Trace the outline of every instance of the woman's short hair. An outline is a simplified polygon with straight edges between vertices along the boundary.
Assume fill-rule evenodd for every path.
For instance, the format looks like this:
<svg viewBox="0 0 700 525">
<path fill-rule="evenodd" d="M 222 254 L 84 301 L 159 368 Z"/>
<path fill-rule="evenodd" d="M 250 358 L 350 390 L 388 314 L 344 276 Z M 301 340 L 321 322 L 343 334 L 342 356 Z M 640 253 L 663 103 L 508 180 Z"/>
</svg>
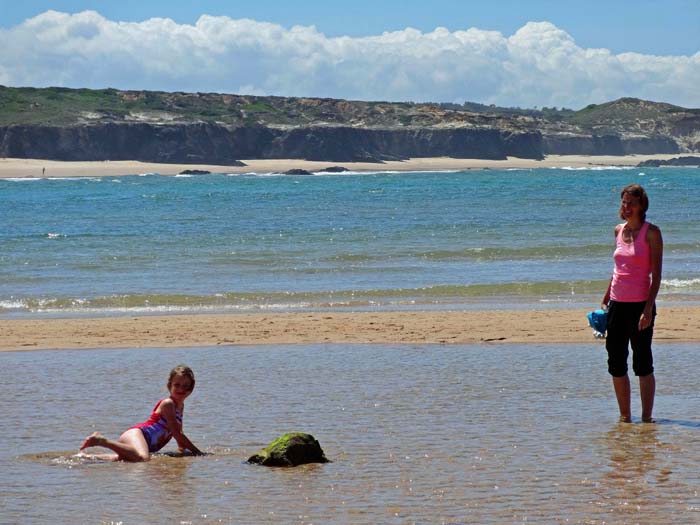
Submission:
<svg viewBox="0 0 700 525">
<path fill-rule="evenodd" d="M 649 205 L 649 200 L 646 192 L 642 186 L 638 184 L 630 184 L 621 189 L 620 198 L 624 198 L 625 194 L 635 197 L 639 200 L 640 206 L 642 211 L 641 218 L 644 222 Z M 619 211 L 620 218 L 625 219 L 622 210 L 622 205 Z"/>
</svg>

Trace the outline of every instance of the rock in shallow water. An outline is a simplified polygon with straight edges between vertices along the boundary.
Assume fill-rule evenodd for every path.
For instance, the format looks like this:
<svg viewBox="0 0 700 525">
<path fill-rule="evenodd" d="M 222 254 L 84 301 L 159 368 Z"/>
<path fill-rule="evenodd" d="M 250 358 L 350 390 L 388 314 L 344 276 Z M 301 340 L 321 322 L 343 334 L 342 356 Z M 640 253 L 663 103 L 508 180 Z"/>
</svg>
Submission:
<svg viewBox="0 0 700 525">
<path fill-rule="evenodd" d="M 247 459 L 249 463 L 258 464 L 266 466 L 295 466 L 310 463 L 325 463 L 329 461 L 326 457 L 318 442 L 312 435 L 299 432 L 293 432 L 282 435 L 256 454 Z"/>
<path fill-rule="evenodd" d="M 184 170 L 179 172 L 180 175 L 186 174 L 193 175 L 199 175 L 210 174 L 211 172 L 206 170 L 192 169 L 186 169 Z"/>
</svg>

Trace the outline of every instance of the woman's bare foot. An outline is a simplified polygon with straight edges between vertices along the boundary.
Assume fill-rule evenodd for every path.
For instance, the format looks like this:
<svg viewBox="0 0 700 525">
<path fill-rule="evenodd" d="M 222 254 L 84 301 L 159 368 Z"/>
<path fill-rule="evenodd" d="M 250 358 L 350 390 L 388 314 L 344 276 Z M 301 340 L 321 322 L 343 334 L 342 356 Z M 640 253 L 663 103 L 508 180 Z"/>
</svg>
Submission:
<svg viewBox="0 0 700 525">
<path fill-rule="evenodd" d="M 101 446 L 105 444 L 107 440 L 100 432 L 95 432 L 89 436 L 85 439 L 83 443 L 80 447 L 80 450 L 90 447 L 97 446 Z"/>
<path fill-rule="evenodd" d="M 622 423 L 631 423 L 632 421 L 631 417 L 627 416 L 620 416 L 619 418 L 619 422 Z"/>
</svg>

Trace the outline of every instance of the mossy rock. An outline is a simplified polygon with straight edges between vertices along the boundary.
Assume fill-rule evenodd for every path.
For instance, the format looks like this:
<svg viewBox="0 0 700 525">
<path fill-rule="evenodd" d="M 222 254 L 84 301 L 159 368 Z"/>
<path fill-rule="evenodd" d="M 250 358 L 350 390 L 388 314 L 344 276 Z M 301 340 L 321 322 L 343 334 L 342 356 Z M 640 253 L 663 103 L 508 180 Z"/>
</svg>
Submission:
<svg viewBox="0 0 700 525">
<path fill-rule="evenodd" d="M 310 463 L 325 463 L 329 461 L 326 457 L 318 442 L 312 435 L 299 432 L 293 432 L 282 435 L 256 454 L 247 459 L 249 463 L 258 464 L 266 466 L 295 466 Z"/>
</svg>

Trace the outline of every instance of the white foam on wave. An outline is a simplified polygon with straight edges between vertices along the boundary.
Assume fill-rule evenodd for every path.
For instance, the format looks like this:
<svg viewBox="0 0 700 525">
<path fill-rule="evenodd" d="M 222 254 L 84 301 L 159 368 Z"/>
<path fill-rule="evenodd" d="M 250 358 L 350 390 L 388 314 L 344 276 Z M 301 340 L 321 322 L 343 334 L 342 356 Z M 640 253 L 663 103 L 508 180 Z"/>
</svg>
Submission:
<svg viewBox="0 0 700 525">
<path fill-rule="evenodd" d="M 103 178 L 99 177 L 46 177 L 46 180 L 57 181 L 84 181 L 101 182 Z"/>
<path fill-rule="evenodd" d="M 693 287 L 700 286 L 700 278 L 693 278 L 691 279 L 667 279 L 669 280 L 662 279 L 661 283 L 663 287 L 674 288 L 688 288 Z"/>
<path fill-rule="evenodd" d="M 459 173 L 466 170 L 454 169 L 435 169 L 433 170 L 383 170 L 361 171 L 328 172 L 318 171 L 312 173 L 312 175 L 323 176 L 332 176 L 355 175 L 366 175 L 389 174 L 414 174 L 437 173 Z M 473 169 L 468 171 L 474 171 Z"/>
<path fill-rule="evenodd" d="M 285 174 L 277 172 L 245 172 L 237 175 L 241 175 L 257 177 L 288 177 Z"/>
<path fill-rule="evenodd" d="M 38 177 L 12 177 L 10 178 L 6 178 L 0 179 L 0 181 L 17 182 L 30 182 L 43 180 L 42 178 Z"/>
<path fill-rule="evenodd" d="M 229 304 L 215 305 L 173 305 L 135 306 L 121 307 L 117 306 L 97 307 L 79 307 L 80 301 L 75 300 L 73 307 L 46 307 L 28 308 L 26 304 L 21 302 L 13 303 L 6 302 L 8 306 L 4 307 L 4 303 L 0 301 L 0 309 L 13 310 L 29 310 L 35 313 L 48 314 L 78 314 L 97 315 L 104 314 L 145 315 L 150 314 L 199 313 L 267 311 L 280 310 L 284 311 L 310 308 L 317 306 L 307 302 L 233 305 Z"/>
<path fill-rule="evenodd" d="M 634 166 L 615 166 L 611 165 L 609 166 L 584 166 L 576 167 L 572 166 L 556 167 L 550 167 L 549 169 L 561 170 L 570 171 L 596 171 L 619 170 L 632 170 L 637 168 Z"/>
<path fill-rule="evenodd" d="M 296 175 L 279 172 L 257 172 L 229 173 L 224 175 L 232 177 L 239 176 L 270 177 L 283 177 L 287 178 L 316 176 L 319 177 L 341 177 L 347 175 L 368 175 L 399 174 L 416 174 L 439 173 L 460 173 L 466 171 L 477 171 L 474 169 L 466 170 L 454 169 L 446 170 L 439 169 L 435 170 L 383 170 L 361 171 L 328 172 L 318 171 L 309 172 L 309 175 Z"/>
<path fill-rule="evenodd" d="M 19 300 L 8 299 L 10 300 L 0 300 L 0 309 L 10 310 L 23 309 L 27 309 L 27 303 L 23 301 Z"/>
</svg>

